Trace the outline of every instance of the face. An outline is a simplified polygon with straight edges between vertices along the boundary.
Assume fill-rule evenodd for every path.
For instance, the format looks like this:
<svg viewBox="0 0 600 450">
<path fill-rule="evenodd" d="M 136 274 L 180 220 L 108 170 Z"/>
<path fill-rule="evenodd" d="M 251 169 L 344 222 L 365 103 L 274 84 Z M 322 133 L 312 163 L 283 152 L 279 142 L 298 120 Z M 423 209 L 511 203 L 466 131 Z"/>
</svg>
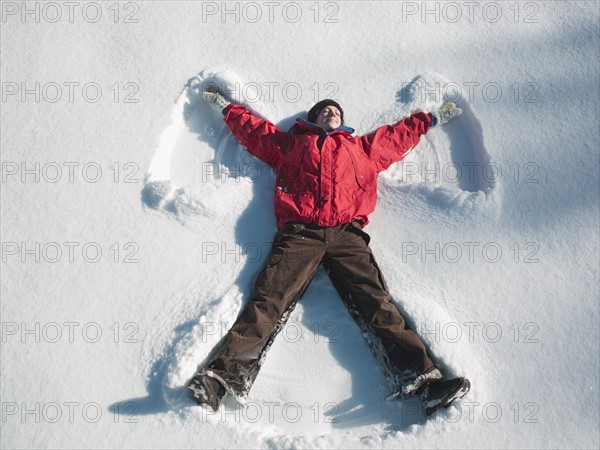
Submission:
<svg viewBox="0 0 600 450">
<path fill-rule="evenodd" d="M 338 108 L 332 105 L 329 105 L 322 109 L 318 114 L 315 123 L 323 128 L 327 131 L 331 131 L 341 126 L 342 125 L 341 114 Z"/>
</svg>

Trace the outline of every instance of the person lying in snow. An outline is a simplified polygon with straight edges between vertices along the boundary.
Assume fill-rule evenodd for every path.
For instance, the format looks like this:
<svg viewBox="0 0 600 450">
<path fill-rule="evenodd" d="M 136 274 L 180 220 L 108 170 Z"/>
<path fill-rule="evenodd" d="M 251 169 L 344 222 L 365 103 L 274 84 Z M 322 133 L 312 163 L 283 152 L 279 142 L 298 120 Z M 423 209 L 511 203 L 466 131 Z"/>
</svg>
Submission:
<svg viewBox="0 0 600 450">
<path fill-rule="evenodd" d="M 328 99 L 318 102 L 309 110 L 307 120 L 299 118 L 287 133 L 279 130 L 269 121 L 258 117 L 241 105 L 229 103 L 215 87 L 203 91 L 203 100 L 222 111 L 225 121 L 241 144 L 252 154 L 272 167 L 276 173 L 274 206 L 278 229 L 268 261 L 256 281 L 254 294 L 228 332 L 220 348 L 203 370 L 195 374 L 188 386 L 197 402 L 217 410 L 226 391 L 237 398 L 244 398 L 253 384 L 268 349 L 312 279 L 319 265 L 323 265 L 338 293 L 357 322 L 366 325 L 385 351 L 384 359 L 400 381 L 390 398 L 422 393 L 427 407 L 443 407 L 466 394 L 471 384 L 466 378 L 445 379 L 440 370 L 434 366 L 428 349 L 416 333 L 410 329 L 392 300 L 381 272 L 368 245 L 371 237 L 363 230 L 377 203 L 377 174 L 406 156 L 430 127 L 442 125 L 461 115 L 463 111 L 450 102 L 432 113 L 419 112 L 392 125 L 386 125 L 365 136 L 353 136 L 354 130 L 344 124 L 344 112 L 336 101 Z"/>
</svg>

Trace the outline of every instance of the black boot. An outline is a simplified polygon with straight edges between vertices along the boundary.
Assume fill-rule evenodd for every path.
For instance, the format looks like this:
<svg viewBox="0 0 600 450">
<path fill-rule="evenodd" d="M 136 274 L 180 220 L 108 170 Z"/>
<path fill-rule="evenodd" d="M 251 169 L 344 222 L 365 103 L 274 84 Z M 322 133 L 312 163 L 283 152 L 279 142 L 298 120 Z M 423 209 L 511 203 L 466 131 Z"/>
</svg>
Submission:
<svg viewBox="0 0 600 450">
<path fill-rule="evenodd" d="M 200 405 L 205 404 L 209 405 L 216 412 L 220 404 L 221 400 L 225 393 L 225 390 L 219 381 L 203 373 L 196 373 L 187 386 L 191 391 L 193 396 Z"/>
<path fill-rule="evenodd" d="M 449 407 L 451 403 L 465 396 L 468 392 L 470 388 L 470 382 L 467 378 L 461 377 L 450 379 L 434 380 L 427 384 L 423 390 L 422 397 L 426 410 L 427 415 L 433 414 L 437 409 Z"/>
</svg>

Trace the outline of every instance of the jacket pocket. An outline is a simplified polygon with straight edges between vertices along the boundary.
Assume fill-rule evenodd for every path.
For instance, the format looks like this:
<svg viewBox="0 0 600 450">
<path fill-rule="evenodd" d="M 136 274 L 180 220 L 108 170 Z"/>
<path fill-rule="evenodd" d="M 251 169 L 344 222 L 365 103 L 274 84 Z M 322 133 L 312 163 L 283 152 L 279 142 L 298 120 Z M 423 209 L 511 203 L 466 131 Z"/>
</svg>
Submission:
<svg viewBox="0 0 600 450">
<path fill-rule="evenodd" d="M 294 152 L 293 157 L 286 157 L 282 162 L 278 170 L 276 180 L 276 189 L 286 193 L 295 193 L 304 178 L 301 172 L 302 168 L 302 163 L 306 152 L 310 146 L 310 143 L 306 143 L 298 153 Z"/>
<path fill-rule="evenodd" d="M 371 164 L 366 155 L 357 155 L 360 150 L 350 149 L 344 142 L 343 146 L 346 150 L 353 167 L 355 179 L 359 187 L 364 191 L 371 191 L 376 190 L 376 174 L 371 169 Z"/>
</svg>

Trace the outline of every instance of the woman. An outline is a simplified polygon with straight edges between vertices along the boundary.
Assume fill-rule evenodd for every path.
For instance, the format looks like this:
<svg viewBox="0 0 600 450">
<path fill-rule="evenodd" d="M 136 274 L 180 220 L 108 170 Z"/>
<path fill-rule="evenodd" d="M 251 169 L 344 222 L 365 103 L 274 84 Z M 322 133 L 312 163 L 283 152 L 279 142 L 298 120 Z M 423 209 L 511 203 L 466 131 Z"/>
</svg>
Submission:
<svg viewBox="0 0 600 450">
<path fill-rule="evenodd" d="M 463 111 L 450 102 L 431 114 L 419 112 L 392 125 L 386 125 L 365 136 L 353 136 L 354 129 L 345 126 L 342 107 L 332 99 L 321 100 L 309 110 L 307 120 L 299 119 L 287 133 L 279 130 L 269 121 L 258 117 L 241 105 L 231 104 L 213 87 L 203 93 L 204 101 L 222 110 L 225 121 L 241 144 L 252 154 L 271 166 L 276 173 L 274 206 L 278 229 L 269 259 L 256 281 L 254 294 L 226 336 L 220 349 L 203 370 L 195 375 L 188 385 L 198 403 L 209 404 L 216 411 L 225 392 L 244 398 L 253 384 L 268 349 L 312 279 L 319 265 L 323 264 L 340 296 L 361 328 L 372 333 L 375 356 L 382 356 L 395 392 L 391 397 L 411 395 L 426 390 L 426 401 L 432 401 L 432 393 L 441 398 L 438 403 L 450 402 L 469 391 L 469 382 L 464 377 L 447 381 L 433 363 L 427 347 L 411 329 L 393 303 L 380 270 L 368 245 L 370 236 L 362 230 L 375 207 L 377 195 L 377 174 L 403 158 L 419 141 L 431 126 L 441 125 L 460 115 Z"/>
</svg>

